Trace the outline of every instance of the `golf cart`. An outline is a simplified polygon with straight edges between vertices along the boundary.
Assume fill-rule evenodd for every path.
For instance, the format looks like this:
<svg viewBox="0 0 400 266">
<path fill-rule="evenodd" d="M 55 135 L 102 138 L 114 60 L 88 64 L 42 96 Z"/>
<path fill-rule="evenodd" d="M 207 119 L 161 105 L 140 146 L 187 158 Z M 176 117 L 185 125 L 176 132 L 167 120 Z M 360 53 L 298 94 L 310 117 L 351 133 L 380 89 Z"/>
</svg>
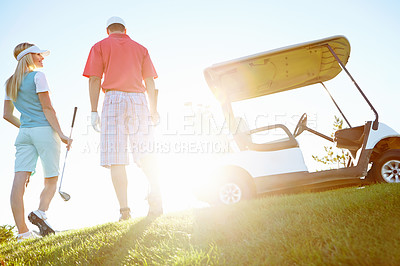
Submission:
<svg viewBox="0 0 400 266">
<path fill-rule="evenodd" d="M 350 56 L 350 43 L 344 36 L 334 36 L 329 38 L 291 46 L 245 57 L 230 61 L 213 65 L 204 71 L 205 78 L 214 95 L 220 103 L 226 120 L 229 121 L 229 130 L 238 149 L 235 153 L 226 154 L 224 163 L 214 170 L 209 180 L 204 184 L 202 192 L 197 194 L 200 199 L 213 203 L 233 204 L 262 194 L 289 191 L 315 190 L 343 186 L 361 185 L 370 182 L 400 183 L 400 134 L 386 125 L 378 121 L 378 114 L 366 96 L 345 67 Z M 333 138 L 307 127 L 307 115 L 303 113 L 292 134 L 284 124 L 270 125 L 249 130 L 247 123 L 234 115 L 232 103 L 291 90 L 319 83 L 326 90 L 349 127 L 336 131 Z M 375 115 L 375 121 L 367 121 L 364 125 L 352 127 L 347 119 L 323 83 L 332 79 L 344 69 Z M 334 143 L 336 147 L 348 150 L 351 156 L 350 162 L 343 168 L 312 172 L 308 171 L 304 161 L 303 154 L 296 139 L 305 130 Z M 285 138 L 263 143 L 253 143 L 252 134 L 278 129 L 285 131 Z"/>
</svg>

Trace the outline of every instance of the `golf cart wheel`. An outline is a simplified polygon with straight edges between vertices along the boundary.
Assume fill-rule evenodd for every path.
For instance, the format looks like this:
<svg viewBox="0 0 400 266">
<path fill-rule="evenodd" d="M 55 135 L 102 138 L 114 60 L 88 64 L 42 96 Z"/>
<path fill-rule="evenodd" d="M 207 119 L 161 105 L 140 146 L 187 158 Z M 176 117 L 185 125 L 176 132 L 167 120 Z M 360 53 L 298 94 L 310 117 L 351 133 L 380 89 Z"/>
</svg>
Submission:
<svg viewBox="0 0 400 266">
<path fill-rule="evenodd" d="M 244 200 L 250 199 L 250 198 L 254 197 L 254 194 L 250 188 L 250 186 L 246 183 L 244 179 L 238 178 L 234 178 L 232 179 L 222 183 L 219 187 L 218 192 L 218 202 L 227 205 L 238 203 Z"/>
<path fill-rule="evenodd" d="M 374 181 L 382 183 L 400 183 L 400 149 L 396 149 L 394 150 L 390 150 L 383 153 L 373 165 L 370 171 L 374 180 Z"/>
</svg>

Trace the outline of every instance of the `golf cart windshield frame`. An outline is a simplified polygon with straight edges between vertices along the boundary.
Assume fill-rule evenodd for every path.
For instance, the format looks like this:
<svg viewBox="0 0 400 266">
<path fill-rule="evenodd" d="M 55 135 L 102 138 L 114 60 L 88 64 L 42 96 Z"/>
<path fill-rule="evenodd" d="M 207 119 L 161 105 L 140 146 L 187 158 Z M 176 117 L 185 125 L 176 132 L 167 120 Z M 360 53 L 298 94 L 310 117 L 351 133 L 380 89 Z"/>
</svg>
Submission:
<svg viewBox="0 0 400 266">
<path fill-rule="evenodd" d="M 325 45 L 327 46 L 331 53 L 335 58 L 338 63 L 339 63 L 341 67 L 347 74 L 353 82 L 356 87 L 365 100 L 368 104 L 374 113 L 375 115 L 375 120 L 372 126 L 372 129 L 377 131 L 379 122 L 378 121 L 378 114 L 376 110 L 373 106 L 372 104 L 362 90 L 354 79 L 349 72 L 343 63 L 336 54 L 335 52 L 329 44 Z M 337 105 L 335 101 L 334 102 L 335 104 L 338 108 L 340 112 L 343 116 L 344 117 L 343 113 Z M 346 118 L 347 124 L 348 122 Z M 351 128 L 350 124 L 349 125 Z"/>
</svg>

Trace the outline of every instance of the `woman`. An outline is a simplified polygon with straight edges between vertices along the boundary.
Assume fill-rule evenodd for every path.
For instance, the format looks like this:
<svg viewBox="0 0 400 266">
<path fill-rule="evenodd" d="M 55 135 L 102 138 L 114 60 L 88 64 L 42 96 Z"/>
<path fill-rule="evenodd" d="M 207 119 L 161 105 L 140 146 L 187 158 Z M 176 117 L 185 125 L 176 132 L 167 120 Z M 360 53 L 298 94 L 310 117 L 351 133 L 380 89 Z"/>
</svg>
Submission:
<svg viewBox="0 0 400 266">
<path fill-rule="evenodd" d="M 49 90 L 46 78 L 44 74 L 35 70 L 43 67 L 43 57 L 48 55 L 49 51 L 41 50 L 35 45 L 28 43 L 21 43 L 14 48 L 14 56 L 18 62 L 15 72 L 6 82 L 6 92 L 3 118 L 20 129 L 15 142 L 16 150 L 15 169 L 15 175 L 10 198 L 11 206 L 15 222 L 18 229 L 18 242 L 25 239 L 37 237 L 34 233 L 29 230 L 25 222 L 23 196 L 31 174 L 35 169 L 38 157 L 41 158 L 45 179 L 44 188 L 40 196 L 40 202 L 38 210 L 31 212 L 27 218 L 38 227 L 42 236 L 54 233 L 52 227 L 47 223 L 46 212 L 55 193 L 59 171 L 60 140 L 67 145 L 69 150 L 72 140 L 65 136 L 61 129 L 49 96 Z M 21 113 L 20 120 L 13 115 L 14 106 Z"/>
</svg>

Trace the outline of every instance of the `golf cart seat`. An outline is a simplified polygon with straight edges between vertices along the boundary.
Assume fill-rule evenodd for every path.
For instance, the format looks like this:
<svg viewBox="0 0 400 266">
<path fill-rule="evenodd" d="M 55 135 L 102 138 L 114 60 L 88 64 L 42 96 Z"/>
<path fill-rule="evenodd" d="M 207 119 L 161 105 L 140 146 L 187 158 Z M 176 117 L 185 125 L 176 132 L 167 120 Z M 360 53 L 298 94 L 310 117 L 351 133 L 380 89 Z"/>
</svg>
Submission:
<svg viewBox="0 0 400 266">
<path fill-rule="evenodd" d="M 362 146 L 364 138 L 364 130 L 365 126 L 359 126 L 357 127 L 349 128 L 338 130 L 335 133 L 334 141 L 336 142 L 336 146 L 339 148 L 344 148 L 352 151 L 356 151 Z"/>
<path fill-rule="evenodd" d="M 235 124 L 238 125 L 234 134 L 234 139 L 238 146 L 240 150 L 266 151 L 273 151 L 282 150 L 286 149 L 300 147 L 297 141 L 289 130 L 285 125 L 279 124 L 272 125 L 258 128 L 250 130 L 246 121 L 242 118 L 236 117 L 235 120 Z M 268 142 L 262 143 L 254 143 L 251 135 L 260 132 L 276 129 L 278 128 L 282 129 L 287 135 L 287 137 Z"/>
</svg>

